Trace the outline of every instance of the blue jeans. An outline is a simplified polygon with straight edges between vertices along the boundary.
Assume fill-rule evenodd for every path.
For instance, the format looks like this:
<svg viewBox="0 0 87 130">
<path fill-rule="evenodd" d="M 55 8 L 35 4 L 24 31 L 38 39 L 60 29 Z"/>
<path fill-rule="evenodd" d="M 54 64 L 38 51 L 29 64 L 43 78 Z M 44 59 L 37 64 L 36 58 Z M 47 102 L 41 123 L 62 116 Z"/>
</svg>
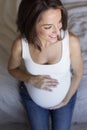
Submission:
<svg viewBox="0 0 87 130">
<path fill-rule="evenodd" d="M 23 82 L 22 82 L 19 89 L 20 94 L 22 98 L 23 104 L 27 113 L 30 125 L 31 125 L 31 130 L 50 130 L 49 123 L 50 125 L 49 120 L 50 118 L 51 120 L 51 124 L 52 130 L 70 130 L 72 120 L 72 116 L 75 103 L 76 99 L 76 94 L 74 94 L 74 95 L 66 106 L 62 107 L 58 109 L 54 110 L 45 109 L 41 107 L 34 103 L 28 94 L 28 93 L 25 86 Z"/>
</svg>

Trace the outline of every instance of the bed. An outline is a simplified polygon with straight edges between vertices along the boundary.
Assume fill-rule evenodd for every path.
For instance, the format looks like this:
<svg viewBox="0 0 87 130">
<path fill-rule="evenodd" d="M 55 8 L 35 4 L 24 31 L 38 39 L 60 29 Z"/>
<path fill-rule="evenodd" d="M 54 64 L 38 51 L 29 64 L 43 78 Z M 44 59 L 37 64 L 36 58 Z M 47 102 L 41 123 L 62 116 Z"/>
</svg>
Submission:
<svg viewBox="0 0 87 130">
<path fill-rule="evenodd" d="M 20 2 L 20 0 L 0 0 L 0 124 L 19 123 L 26 123 L 27 121 L 27 117 L 21 101 L 21 99 L 18 90 L 18 81 L 9 74 L 7 70 L 8 56 L 9 58 L 11 46 L 13 41 L 17 35 L 16 19 L 18 6 Z M 69 18 L 68 23 L 69 27 L 68 25 L 69 30 L 79 37 L 81 48 L 83 61 L 84 63 L 84 73 L 78 90 L 77 99 L 74 111 L 73 119 L 72 122 L 75 123 L 86 123 L 87 121 L 87 0 L 72 0 L 74 1 L 68 0 L 62 0 L 63 4 L 64 4 L 68 11 L 68 16 Z"/>
</svg>

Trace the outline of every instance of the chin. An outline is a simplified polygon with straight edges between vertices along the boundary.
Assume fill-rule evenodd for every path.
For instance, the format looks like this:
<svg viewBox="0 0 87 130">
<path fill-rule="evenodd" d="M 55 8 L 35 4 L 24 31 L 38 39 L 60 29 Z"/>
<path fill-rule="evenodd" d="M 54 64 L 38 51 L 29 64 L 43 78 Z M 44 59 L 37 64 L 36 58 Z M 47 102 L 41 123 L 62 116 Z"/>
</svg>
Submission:
<svg viewBox="0 0 87 130">
<path fill-rule="evenodd" d="M 51 40 L 51 43 L 55 43 L 59 40 Z"/>
<path fill-rule="evenodd" d="M 57 37 L 56 39 L 54 38 L 55 39 L 51 39 L 50 42 L 54 43 L 58 41 Z"/>
</svg>

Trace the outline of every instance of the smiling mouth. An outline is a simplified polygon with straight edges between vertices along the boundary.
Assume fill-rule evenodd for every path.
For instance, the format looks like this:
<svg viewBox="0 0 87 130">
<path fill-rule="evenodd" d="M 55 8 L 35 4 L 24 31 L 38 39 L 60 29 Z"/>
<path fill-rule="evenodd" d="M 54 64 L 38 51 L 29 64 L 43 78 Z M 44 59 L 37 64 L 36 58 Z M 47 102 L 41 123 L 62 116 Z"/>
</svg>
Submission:
<svg viewBox="0 0 87 130">
<path fill-rule="evenodd" d="M 49 36 L 52 38 L 57 38 L 57 36 Z"/>
<path fill-rule="evenodd" d="M 57 39 L 58 41 L 59 37 L 58 35 L 56 36 L 49 36 L 53 39 Z"/>
</svg>

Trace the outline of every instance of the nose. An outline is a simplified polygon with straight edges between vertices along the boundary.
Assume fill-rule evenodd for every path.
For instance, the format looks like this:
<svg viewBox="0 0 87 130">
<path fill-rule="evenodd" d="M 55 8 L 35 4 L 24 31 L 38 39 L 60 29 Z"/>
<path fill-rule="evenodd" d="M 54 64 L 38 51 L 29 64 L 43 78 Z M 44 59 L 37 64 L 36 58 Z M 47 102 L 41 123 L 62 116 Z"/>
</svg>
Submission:
<svg viewBox="0 0 87 130">
<path fill-rule="evenodd" d="M 60 34 L 60 30 L 58 26 L 57 27 L 53 27 L 53 33 L 59 35 Z"/>
</svg>

